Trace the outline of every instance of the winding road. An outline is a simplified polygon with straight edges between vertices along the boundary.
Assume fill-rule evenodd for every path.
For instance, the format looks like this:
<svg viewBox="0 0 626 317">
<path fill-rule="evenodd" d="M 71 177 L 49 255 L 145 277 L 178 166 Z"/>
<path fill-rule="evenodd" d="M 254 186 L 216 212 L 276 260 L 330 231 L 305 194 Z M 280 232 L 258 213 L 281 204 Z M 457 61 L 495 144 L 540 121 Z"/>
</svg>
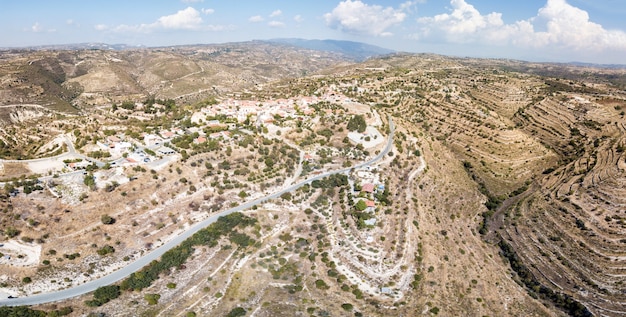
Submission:
<svg viewBox="0 0 626 317">
<path fill-rule="evenodd" d="M 86 294 L 96 290 L 97 288 L 115 283 L 121 280 L 144 267 L 154 260 L 158 260 L 164 253 L 178 245 L 200 230 L 215 222 L 219 217 L 245 210 L 269 200 L 279 198 L 282 194 L 293 191 L 304 185 L 331 175 L 345 173 L 353 169 L 368 166 L 378 161 L 388 154 L 393 145 L 393 137 L 395 128 L 391 116 L 388 116 L 390 131 L 387 142 L 384 148 L 378 155 L 367 161 L 351 167 L 325 172 L 282 189 L 274 193 L 245 203 L 230 209 L 217 213 L 202 221 L 197 223 L 178 236 L 177 236 L 126 266 L 110 274 L 74 287 L 48 293 L 37 294 L 25 297 L 0 299 L 0 306 L 5 306 L 34 305 L 55 302 L 64 300 Z"/>
</svg>

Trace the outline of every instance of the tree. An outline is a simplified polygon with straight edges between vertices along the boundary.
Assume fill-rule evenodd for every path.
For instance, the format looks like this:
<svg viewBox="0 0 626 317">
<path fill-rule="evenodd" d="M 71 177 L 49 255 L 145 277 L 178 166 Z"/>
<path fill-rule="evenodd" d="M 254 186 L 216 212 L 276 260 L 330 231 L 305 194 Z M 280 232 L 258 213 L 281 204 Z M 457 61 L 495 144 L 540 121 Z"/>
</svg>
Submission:
<svg viewBox="0 0 626 317">
<path fill-rule="evenodd" d="M 154 305 L 158 304 L 158 301 L 160 298 L 161 297 L 160 294 L 146 294 L 144 297 L 144 298 L 148 303 L 150 305 Z"/>
<path fill-rule="evenodd" d="M 112 246 L 108 245 L 105 245 L 105 246 L 98 250 L 97 251 L 98 254 L 102 256 L 116 252 L 115 251 L 115 250 Z"/>
<path fill-rule="evenodd" d="M 10 228 L 5 229 L 5 233 L 9 238 L 13 238 L 17 236 L 22 232 L 13 227 L 8 227 Z"/>
<path fill-rule="evenodd" d="M 121 292 L 120 291 L 120 287 L 116 285 L 109 285 L 111 286 L 107 286 L 99 287 L 94 293 L 94 298 L 102 302 L 103 303 L 105 303 L 120 296 Z"/>
<path fill-rule="evenodd" d="M 112 217 L 106 214 L 101 216 L 101 222 L 106 225 L 114 224 L 115 223 L 115 219 Z"/>
<path fill-rule="evenodd" d="M 348 121 L 347 128 L 350 131 L 358 131 L 359 133 L 363 133 L 366 129 L 367 125 L 363 116 L 364 115 L 355 115 Z"/>
<path fill-rule="evenodd" d="M 246 311 L 244 308 L 240 307 L 237 307 L 233 309 L 225 316 L 230 317 L 241 317 L 246 315 Z"/>
<path fill-rule="evenodd" d="M 83 183 L 91 189 L 91 190 L 95 190 L 96 186 L 95 181 L 95 177 L 93 174 L 89 173 L 88 175 L 85 175 Z"/>
<path fill-rule="evenodd" d="M 359 211 L 362 211 L 366 209 L 367 207 L 367 206 L 366 202 L 362 199 L 361 199 L 355 204 L 355 208 Z"/>
</svg>

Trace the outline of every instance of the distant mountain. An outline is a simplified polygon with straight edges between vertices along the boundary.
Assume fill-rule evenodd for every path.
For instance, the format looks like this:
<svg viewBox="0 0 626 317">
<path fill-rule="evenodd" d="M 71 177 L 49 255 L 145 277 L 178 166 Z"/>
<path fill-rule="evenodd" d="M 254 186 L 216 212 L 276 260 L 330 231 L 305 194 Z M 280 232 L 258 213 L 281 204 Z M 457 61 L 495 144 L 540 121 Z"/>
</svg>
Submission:
<svg viewBox="0 0 626 317">
<path fill-rule="evenodd" d="M 368 44 L 358 42 L 335 40 L 311 40 L 292 38 L 285 38 L 281 39 L 274 39 L 268 40 L 265 42 L 285 44 L 308 49 L 329 52 L 339 53 L 357 61 L 362 61 L 371 57 L 395 53 L 396 51 Z"/>
<path fill-rule="evenodd" d="M 626 68 L 626 64 L 598 64 L 594 63 L 576 62 L 571 62 L 567 63 L 564 64 L 568 65 L 571 65 L 585 67 L 595 67 L 599 68 L 618 69 L 624 69 Z"/>
<path fill-rule="evenodd" d="M 32 50 L 36 51 L 41 50 L 86 50 L 90 49 L 97 50 L 121 50 L 132 49 L 145 48 L 145 46 L 133 46 L 125 44 L 117 44 L 95 43 L 74 43 L 70 44 L 62 44 L 42 45 L 38 46 L 16 47 L 8 47 L 0 48 L 0 50 Z"/>
</svg>

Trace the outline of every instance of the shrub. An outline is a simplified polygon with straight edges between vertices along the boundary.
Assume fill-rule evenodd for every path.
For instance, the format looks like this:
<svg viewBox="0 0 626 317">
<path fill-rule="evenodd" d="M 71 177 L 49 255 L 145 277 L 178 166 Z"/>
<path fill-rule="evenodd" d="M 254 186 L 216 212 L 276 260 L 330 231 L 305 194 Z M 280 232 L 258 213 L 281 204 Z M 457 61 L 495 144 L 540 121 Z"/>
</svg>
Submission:
<svg viewBox="0 0 626 317">
<path fill-rule="evenodd" d="M 146 294 L 144 297 L 144 298 L 148 303 L 150 305 L 154 305 L 158 304 L 158 301 L 160 298 L 161 297 L 160 294 Z"/>
<path fill-rule="evenodd" d="M 97 251 L 98 254 L 102 256 L 116 252 L 115 251 L 115 250 L 112 246 L 108 245 L 105 245 L 105 246 L 98 250 Z"/>
<path fill-rule="evenodd" d="M 239 317 L 244 316 L 246 315 L 246 311 L 244 308 L 240 307 L 235 307 L 237 308 L 234 308 L 225 316 L 230 317 Z"/>
<path fill-rule="evenodd" d="M 106 214 L 101 216 L 101 222 L 106 225 L 114 224 L 115 223 L 115 219 L 112 217 Z"/>
</svg>

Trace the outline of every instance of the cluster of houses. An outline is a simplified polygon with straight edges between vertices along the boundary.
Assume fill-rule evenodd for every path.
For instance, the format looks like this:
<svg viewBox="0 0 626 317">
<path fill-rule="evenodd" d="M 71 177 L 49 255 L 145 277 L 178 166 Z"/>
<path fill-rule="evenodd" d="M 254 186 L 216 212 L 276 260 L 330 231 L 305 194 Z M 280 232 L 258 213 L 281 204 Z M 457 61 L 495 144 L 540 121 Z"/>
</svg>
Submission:
<svg viewBox="0 0 626 317">
<path fill-rule="evenodd" d="M 369 167 L 366 167 L 355 171 L 356 179 L 362 184 L 358 191 L 354 193 L 358 200 L 364 200 L 366 208 L 363 211 L 371 214 L 373 216 L 363 222 L 368 226 L 376 226 L 377 220 L 374 215 L 377 207 L 376 196 L 377 193 L 385 190 L 385 185 L 379 181 L 379 175 Z M 371 240 L 370 236 L 367 240 Z"/>
<path fill-rule="evenodd" d="M 176 137 L 189 133 L 197 133 L 197 137 L 192 141 L 196 144 L 201 144 L 210 140 L 220 139 L 231 140 L 231 130 L 247 120 L 252 124 L 260 125 L 273 123 L 276 117 L 283 118 L 287 117 L 300 118 L 316 113 L 314 108 L 310 106 L 320 102 L 344 103 L 343 104 L 354 102 L 342 94 L 331 89 L 314 96 L 307 96 L 265 101 L 239 100 L 231 98 L 224 100 L 218 104 L 205 107 L 191 116 L 190 121 L 198 126 L 185 129 L 177 127 L 162 130 L 157 133 L 142 133 L 143 145 L 160 155 L 173 155 L 176 151 L 164 145 Z M 100 150 L 108 152 L 114 157 L 122 156 L 126 152 L 125 160 L 116 164 L 131 164 L 145 162 L 146 157 L 135 157 L 137 153 L 133 151 L 136 147 L 122 135 L 111 135 L 97 142 Z M 86 168 L 90 163 L 86 161 L 67 164 L 69 168 L 74 170 Z M 226 118 L 223 122 L 215 118 Z M 205 128 L 213 132 L 205 133 Z"/>
<path fill-rule="evenodd" d="M 235 120 L 240 123 L 250 120 L 259 124 L 268 124 L 274 121 L 275 116 L 282 117 L 286 117 L 290 116 L 295 117 L 299 115 L 309 115 L 314 113 L 314 109 L 310 108 L 309 105 L 319 102 L 318 97 L 303 97 L 296 99 L 279 99 L 261 102 L 248 100 L 227 99 L 218 104 L 203 108 L 198 112 L 194 113 L 191 118 L 191 122 L 198 124 L 208 123 L 211 124 L 211 120 L 205 120 L 208 118 L 213 118 L 221 116 Z"/>
<path fill-rule="evenodd" d="M 191 122 L 201 125 L 207 123 L 207 118 L 214 118 L 219 116 L 223 116 L 240 123 L 250 120 L 258 125 L 272 123 L 275 117 L 295 117 L 314 114 L 315 110 L 309 106 L 321 102 L 343 103 L 342 104 L 354 102 L 340 93 L 335 93 L 332 89 L 318 96 L 306 96 L 283 99 L 278 99 L 265 101 L 261 101 L 229 99 L 224 100 L 218 104 L 206 107 L 197 112 L 192 115 Z"/>
</svg>

